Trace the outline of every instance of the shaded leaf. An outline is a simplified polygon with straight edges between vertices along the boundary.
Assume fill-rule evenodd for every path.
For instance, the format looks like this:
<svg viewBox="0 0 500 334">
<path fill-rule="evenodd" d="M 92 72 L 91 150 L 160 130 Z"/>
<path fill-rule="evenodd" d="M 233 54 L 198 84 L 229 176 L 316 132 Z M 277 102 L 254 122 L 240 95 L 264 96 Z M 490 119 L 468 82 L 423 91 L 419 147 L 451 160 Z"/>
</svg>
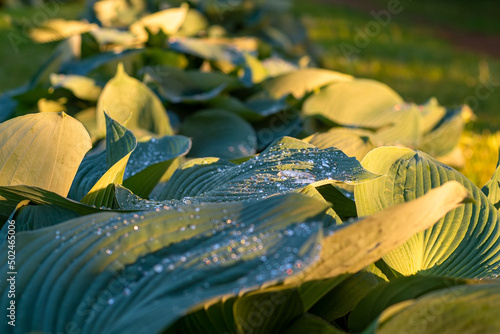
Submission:
<svg viewBox="0 0 500 334">
<path fill-rule="evenodd" d="M 467 283 L 467 281 L 463 280 L 440 277 L 418 276 L 396 278 L 390 282 L 381 283 L 368 293 L 357 305 L 351 313 L 349 317 L 349 329 L 355 332 L 361 332 L 387 308 L 402 301 L 415 299 L 430 292 L 449 288 Z"/>
<path fill-rule="evenodd" d="M 496 284 L 489 285 L 457 286 L 427 294 L 413 301 L 399 303 L 386 310 L 368 333 L 392 333 L 396 332 L 417 333 L 421 332 L 446 334 L 459 333 L 494 333 L 500 331 L 500 320 L 498 316 L 498 309 L 500 305 L 500 285 Z"/>
<path fill-rule="evenodd" d="M 86 157 L 83 161 L 73 182 L 69 196 L 74 199 L 79 200 L 86 204 L 113 208 L 113 185 L 122 183 L 125 170 L 130 155 L 137 145 L 137 141 L 133 133 L 105 114 L 107 126 L 106 137 L 106 150 Z"/>
<path fill-rule="evenodd" d="M 189 153 L 190 157 L 217 157 L 229 160 L 250 156 L 256 153 L 257 140 L 254 129 L 244 120 L 232 113 L 222 110 L 210 109 L 200 111 L 189 117 L 183 122 L 180 133 L 192 139 L 193 145 Z"/>
<path fill-rule="evenodd" d="M 139 142 L 137 146 L 130 156 L 127 165 L 124 176 L 124 186 L 130 189 L 138 196 L 147 197 L 160 180 L 176 158 L 183 156 L 191 149 L 191 142 L 189 138 L 181 136 L 166 136 L 158 139 L 153 138 L 145 142 Z"/>
</svg>

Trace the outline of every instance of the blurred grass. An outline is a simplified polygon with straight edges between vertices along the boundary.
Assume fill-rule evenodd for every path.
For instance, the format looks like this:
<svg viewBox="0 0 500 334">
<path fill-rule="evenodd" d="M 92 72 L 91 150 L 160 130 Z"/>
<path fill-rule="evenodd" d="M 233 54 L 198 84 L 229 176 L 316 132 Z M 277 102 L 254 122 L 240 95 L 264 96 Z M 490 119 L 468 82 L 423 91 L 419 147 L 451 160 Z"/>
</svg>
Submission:
<svg viewBox="0 0 500 334">
<path fill-rule="evenodd" d="M 38 44 L 31 41 L 27 33 L 29 27 L 46 19 L 62 17 L 68 19 L 77 19 L 82 10 L 83 6 L 83 0 L 76 2 L 71 2 L 61 5 L 54 2 L 50 5 L 46 5 L 39 7 L 30 7 L 0 8 L 0 62 L 2 65 L 0 68 L 0 92 L 15 88 L 25 83 L 39 68 L 48 58 L 58 42 L 43 44 Z"/>
<path fill-rule="evenodd" d="M 325 4 L 326 0 L 301 1 L 293 0 L 295 14 L 303 17 L 312 40 L 324 49 L 324 65 L 328 68 L 362 77 L 372 78 L 388 84 L 407 100 L 422 103 L 434 95 L 442 104 L 451 107 L 467 102 L 476 96 L 476 90 L 485 82 L 500 83 L 500 59 L 456 49 L 446 41 L 436 37 L 433 28 L 415 24 L 407 18 L 420 15 L 433 22 L 470 31 L 485 33 L 500 33 L 500 21 L 496 19 L 495 2 L 483 0 L 473 4 L 465 0 L 436 2 L 426 0 L 422 2 L 404 2 L 405 10 L 399 15 L 393 15 L 390 25 L 381 29 L 379 34 L 370 39 L 370 44 L 361 49 L 356 57 L 349 59 L 345 57 L 339 46 L 343 43 L 354 45 L 353 41 L 356 35 L 356 29 L 364 29 L 367 22 L 374 19 L 363 11 Z M 14 88 L 26 82 L 47 59 L 57 43 L 37 44 L 30 42 L 23 31 L 18 29 L 35 22 L 41 17 L 60 17 L 68 19 L 77 19 L 84 3 L 80 0 L 62 5 L 55 10 L 46 8 L 17 8 L 0 10 L 0 61 L 3 65 L 0 69 L 0 92 Z M 500 86 L 494 84 L 493 91 L 488 98 L 480 99 L 474 110 L 478 117 L 477 121 L 468 125 L 461 142 L 467 164 L 462 172 L 480 187 L 490 178 L 496 165 L 500 125 Z M 374 9 L 384 8 L 386 0 L 374 0 Z M 11 41 L 14 33 L 18 35 L 18 53 Z"/>
</svg>

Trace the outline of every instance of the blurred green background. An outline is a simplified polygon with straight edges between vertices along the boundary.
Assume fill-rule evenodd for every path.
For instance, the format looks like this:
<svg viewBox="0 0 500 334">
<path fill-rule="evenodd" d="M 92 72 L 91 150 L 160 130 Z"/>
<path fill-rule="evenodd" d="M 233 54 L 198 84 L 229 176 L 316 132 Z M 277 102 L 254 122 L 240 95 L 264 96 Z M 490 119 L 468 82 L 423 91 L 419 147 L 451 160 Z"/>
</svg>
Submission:
<svg viewBox="0 0 500 334">
<path fill-rule="evenodd" d="M 467 163 L 462 172 L 481 187 L 490 177 L 495 167 L 500 137 L 500 21 L 498 17 L 500 6 L 497 1 L 482 1 L 446 0 L 438 2 L 429 0 L 414 1 L 404 0 L 396 1 L 401 12 L 391 15 L 388 24 L 378 24 L 373 13 L 387 12 L 389 4 L 396 0 L 375 0 L 371 1 L 353 0 L 313 0 L 307 1 L 293 0 L 293 12 L 300 17 L 308 29 L 311 40 L 318 45 L 324 67 L 360 77 L 372 78 L 384 82 L 401 94 L 406 100 L 421 103 L 435 96 L 441 104 L 450 107 L 466 103 L 470 105 L 477 117 L 474 121 L 468 124 L 461 143 Z M 49 8 L 39 7 L 24 7 L 2 8 L 0 14 L 0 92 L 17 87 L 25 82 L 49 56 L 56 43 L 36 44 L 30 41 L 22 28 L 26 26 L 26 22 L 36 22 L 44 17 L 74 19 L 78 17 L 84 6 L 84 1 L 74 1 L 61 5 L 57 4 Z M 361 35 L 365 36 L 364 45 L 356 44 Z"/>
</svg>

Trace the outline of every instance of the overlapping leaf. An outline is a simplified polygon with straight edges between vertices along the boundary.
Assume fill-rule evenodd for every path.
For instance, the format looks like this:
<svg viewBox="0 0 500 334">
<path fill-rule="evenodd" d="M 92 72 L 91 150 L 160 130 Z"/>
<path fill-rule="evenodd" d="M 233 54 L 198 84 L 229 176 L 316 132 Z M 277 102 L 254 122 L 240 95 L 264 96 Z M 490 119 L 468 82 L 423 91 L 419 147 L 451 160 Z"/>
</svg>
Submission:
<svg viewBox="0 0 500 334">
<path fill-rule="evenodd" d="M 500 237 L 498 211 L 483 193 L 470 181 L 461 174 L 424 153 L 402 148 L 386 147 L 373 150 L 364 159 L 362 163 L 366 169 L 386 176 L 355 187 L 356 206 L 360 216 L 372 214 L 390 206 L 410 201 L 421 196 L 436 187 L 450 180 L 456 180 L 469 190 L 474 201 L 452 211 L 445 216 L 433 227 L 412 237 L 405 245 L 385 256 L 384 261 L 395 270 L 405 275 L 418 274 L 471 278 L 496 277 L 500 274 Z"/>
<path fill-rule="evenodd" d="M 15 329 L 23 332 L 34 331 L 57 332 L 69 326 L 80 329 L 81 333 L 101 332 L 118 333 L 124 330 L 142 333 L 161 331 L 188 309 L 208 298 L 229 293 L 287 276 L 287 268 L 299 260 L 305 266 L 315 258 L 317 241 L 323 226 L 315 218 L 327 207 L 324 203 L 296 194 L 289 194 L 260 201 L 180 207 L 176 210 L 171 209 L 124 215 L 105 213 L 72 220 L 59 225 L 21 234 L 17 246 L 18 276 L 15 286 L 23 292 L 16 299 L 17 314 L 24 319 Z M 12 328 L 3 322 L 2 332 L 10 333 Z M 8 303 L 7 294 L 2 294 L 2 306 Z M 3 291 L 8 282 L 3 280 L 0 287 Z M 276 267 L 276 271 L 269 270 L 267 266 Z"/>
<path fill-rule="evenodd" d="M 0 144 L 2 148 L 0 154 L 0 185 L 4 186 L 13 185 L 26 185 L 39 187 L 66 196 L 68 192 L 79 165 L 85 154 L 91 147 L 90 136 L 81 123 L 61 111 L 61 113 L 47 113 L 31 114 L 15 118 L 0 124 Z"/>
<path fill-rule="evenodd" d="M 285 137 L 275 143 L 259 155 L 239 165 L 235 165 L 221 160 L 212 159 L 208 160 L 202 159 L 193 160 L 176 171 L 159 196 L 159 200 L 181 199 L 185 197 L 195 197 L 204 202 L 242 200 L 262 198 L 275 194 L 297 190 L 317 181 L 330 180 L 352 183 L 362 182 L 377 176 L 363 169 L 355 158 L 349 158 L 339 150 L 333 148 L 321 150 L 300 140 Z"/>
<path fill-rule="evenodd" d="M 146 86 L 138 80 L 127 75 L 121 63 L 118 67 L 115 77 L 106 84 L 97 103 L 97 112 L 96 116 L 98 128 L 104 130 L 106 126 L 104 113 L 107 113 L 110 117 L 129 129 L 139 136 L 146 132 L 158 135 L 172 135 L 173 131 L 170 125 L 168 116 L 158 97 Z"/>
</svg>

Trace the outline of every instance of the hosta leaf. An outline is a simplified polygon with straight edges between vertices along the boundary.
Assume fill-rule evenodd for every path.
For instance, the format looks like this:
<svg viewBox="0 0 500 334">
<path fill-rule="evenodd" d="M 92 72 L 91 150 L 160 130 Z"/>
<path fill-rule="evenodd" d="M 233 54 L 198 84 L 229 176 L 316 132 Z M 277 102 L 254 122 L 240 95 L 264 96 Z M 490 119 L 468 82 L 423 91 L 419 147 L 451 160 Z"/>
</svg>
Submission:
<svg viewBox="0 0 500 334">
<path fill-rule="evenodd" d="M 244 54 L 237 48 L 237 46 L 228 42 L 224 43 L 221 43 L 216 39 L 188 38 L 183 38 L 181 39 L 170 39 L 168 46 L 173 50 L 182 53 L 193 55 L 200 58 L 215 61 L 222 61 L 234 65 L 245 64 Z"/>
<path fill-rule="evenodd" d="M 181 333 L 186 334 L 200 334 L 202 333 L 219 334 L 236 333 L 236 326 L 233 315 L 233 306 L 237 296 L 226 296 L 215 302 L 208 302 L 181 318 L 167 330 L 163 333 L 167 334 Z"/>
<path fill-rule="evenodd" d="M 187 13 L 184 21 L 182 25 L 175 35 L 180 36 L 193 36 L 204 30 L 208 28 L 209 24 L 207 19 L 204 14 L 199 11 L 195 9 L 190 8 Z"/>
<path fill-rule="evenodd" d="M 261 291 L 251 292 L 237 299 L 233 307 L 236 326 L 238 333 L 279 333 L 286 329 L 294 319 L 303 313 L 303 307 L 301 299 L 297 289 L 284 289 L 279 287 L 275 287 Z"/>
<path fill-rule="evenodd" d="M 66 114 L 62 113 L 46 113 L 30 114 L 12 119 L 0 124 L 0 182 L 0 186 L 17 185 L 25 185 L 38 187 L 66 196 L 68 192 L 79 165 L 85 154 L 92 146 L 89 134 L 81 123 Z"/>
<path fill-rule="evenodd" d="M 123 0 L 105 0 L 103 1 L 98 1 L 93 4 L 93 10 L 97 19 L 98 19 L 102 26 L 107 27 L 111 27 L 124 28 L 136 21 L 146 9 L 146 3 L 138 0 L 133 0 L 129 1 Z"/>
<path fill-rule="evenodd" d="M 137 146 L 130 156 L 127 165 L 124 176 L 124 186 L 131 190 L 138 196 L 147 197 L 160 180 L 167 170 L 172 164 L 176 158 L 183 156 L 190 150 L 191 142 L 189 138 L 182 136 L 166 136 L 158 139 L 154 138 L 147 141 L 138 143 Z"/>
<path fill-rule="evenodd" d="M 471 278 L 496 277 L 500 272 L 500 232 L 498 228 L 498 211 L 483 193 L 470 181 L 461 174 L 424 153 L 408 149 L 392 147 L 383 147 L 372 151 L 364 158 L 362 163 L 365 168 L 375 173 L 383 174 L 388 176 L 355 187 L 356 205 L 360 216 L 368 215 L 393 205 L 410 201 L 423 195 L 431 189 L 451 180 L 459 181 L 470 193 L 475 203 L 469 203 L 450 212 L 431 228 L 414 236 L 402 246 L 384 257 L 384 261 L 392 268 L 404 275 L 419 274 Z"/>
<path fill-rule="evenodd" d="M 375 148 L 375 144 L 373 142 L 373 132 L 359 129 L 339 128 L 333 128 L 326 132 L 313 134 L 303 140 L 319 148 L 335 147 L 343 151 L 347 156 L 354 157 L 360 162 L 368 152 Z"/>
<path fill-rule="evenodd" d="M 312 281 L 306 282 L 298 287 L 284 287 L 279 285 L 263 288 L 238 296 L 223 297 L 206 303 L 201 307 L 193 310 L 174 324 L 164 333 L 183 333 L 187 334 L 212 333 L 243 333 L 247 332 L 270 333 L 280 332 L 276 328 L 286 329 L 292 327 L 289 322 L 300 315 L 310 307 L 307 303 L 311 303 L 309 297 L 312 290 L 321 291 L 325 294 L 351 275 L 342 276 L 320 281 Z"/>
<path fill-rule="evenodd" d="M 279 138 L 286 136 L 296 136 L 301 132 L 302 121 L 300 115 L 296 112 L 290 109 L 286 109 L 282 111 L 267 117 L 254 125 L 257 136 L 258 144 L 258 150 L 262 150 L 266 148 Z"/>
<path fill-rule="evenodd" d="M 338 124 L 365 127 L 377 128 L 391 123 L 394 119 L 384 115 L 389 113 L 394 116 L 395 112 L 394 107 L 403 103 L 402 98 L 394 91 L 386 85 L 373 80 L 363 79 L 353 80 L 333 83 L 325 87 L 318 92 L 309 97 L 305 102 L 302 109 L 305 115 L 320 115 Z"/>
<path fill-rule="evenodd" d="M 432 97 L 429 101 L 424 104 L 420 106 L 422 117 L 422 132 L 425 133 L 432 131 L 436 126 L 445 116 L 446 112 L 446 107 L 440 106 L 436 98 Z"/>
<path fill-rule="evenodd" d="M 331 324 L 319 317 L 306 313 L 293 321 L 287 330 L 282 333 L 285 334 L 300 334 L 304 333 L 327 334 L 340 334 L 347 333 L 335 327 Z"/>
<path fill-rule="evenodd" d="M 483 192 L 494 205 L 498 210 L 500 207 L 500 152 L 499 155 L 499 159 L 497 165 L 497 167 L 492 177 L 481 190 L 483 191 Z"/>
<path fill-rule="evenodd" d="M 347 196 L 348 193 L 339 189 L 341 189 L 332 184 L 325 184 L 327 185 L 322 185 L 317 188 L 318 191 L 326 201 L 332 203 L 332 207 L 339 216 L 343 219 L 357 217 L 356 207 L 353 199 Z"/>
<path fill-rule="evenodd" d="M 228 96 L 219 96 L 206 102 L 210 107 L 214 109 L 221 109 L 229 111 L 238 115 L 244 119 L 248 121 L 258 121 L 264 119 L 264 116 L 260 115 L 258 111 L 252 109 L 243 102 L 238 99 L 234 97 Z"/>
<path fill-rule="evenodd" d="M 381 279 L 371 273 L 365 272 L 362 271 L 345 280 L 330 291 L 310 309 L 307 312 L 316 315 L 329 322 L 333 322 L 337 319 L 343 317 L 353 310 L 357 303 L 381 282 Z"/>
<path fill-rule="evenodd" d="M 250 87 L 261 82 L 268 76 L 267 71 L 259 59 L 247 53 L 246 52 L 243 56 L 245 60 L 245 64 L 242 69 L 238 72 L 241 81 L 246 87 Z"/>
<path fill-rule="evenodd" d="M 355 273 L 372 263 L 404 243 L 415 234 L 428 228 L 433 225 L 450 210 L 457 208 L 468 195 L 467 190 L 457 182 L 449 182 L 438 188 L 428 192 L 426 195 L 407 203 L 395 206 L 340 227 L 331 235 L 325 238 L 320 255 L 321 261 L 296 277 L 291 278 L 291 282 L 332 277 L 346 273 Z"/>
<path fill-rule="evenodd" d="M 321 201 L 325 201 L 325 202 L 330 204 L 332 202 L 328 202 L 322 195 L 314 185 L 315 184 L 311 184 L 298 191 L 301 193 L 310 197 L 312 197 Z M 341 225 L 342 224 L 342 220 L 340 216 L 331 208 L 329 208 L 326 212 L 326 214 L 332 217 L 332 219 L 327 225 L 333 224 L 337 225 Z"/>
<path fill-rule="evenodd" d="M 0 187 L 0 216 L 2 219 L 9 216 L 13 211 L 18 203 L 24 200 L 29 200 L 31 204 L 46 205 L 52 205 L 57 206 L 74 211 L 82 215 L 86 215 L 99 212 L 103 210 L 98 208 L 87 205 L 61 196 L 57 194 L 40 188 L 25 186 L 9 186 L 5 187 Z"/>
<path fill-rule="evenodd" d="M 157 66 L 155 67 L 148 67 L 143 70 L 149 77 L 147 81 L 152 81 L 152 85 L 157 86 L 160 96 L 170 102 L 174 103 L 204 101 L 211 99 L 217 96 L 227 87 L 235 84 L 236 78 L 219 73 L 211 72 L 206 73 L 195 71 L 188 71 L 172 66 Z"/>
<path fill-rule="evenodd" d="M 90 57 L 76 61 L 65 63 L 61 70 L 63 73 L 84 76 L 92 72 L 96 74 L 97 70 L 100 77 L 107 79 L 115 73 L 116 67 L 121 63 L 134 62 L 140 60 L 142 63 L 142 58 L 144 53 L 144 49 L 127 49 L 119 52 L 107 52 L 99 53 Z M 112 71 L 108 70 L 108 67 L 112 67 Z M 106 68 L 106 72 L 102 70 Z"/>
<path fill-rule="evenodd" d="M 191 138 L 193 142 L 193 144 L 188 156 L 195 157 L 217 157 L 229 160 L 250 156 L 256 153 L 257 141 L 255 132 L 252 126 L 238 116 L 228 111 L 213 109 L 200 111 L 189 117 L 183 122 L 180 133 Z"/>
<path fill-rule="evenodd" d="M 352 76 L 337 72 L 318 68 L 305 68 L 292 72 L 280 75 L 280 76 L 270 79 L 263 83 L 263 87 L 273 98 L 280 98 L 286 95 L 291 94 L 298 99 L 302 98 L 307 93 L 312 91 L 317 88 L 321 87 L 333 82 L 344 81 L 349 81 L 354 80 Z"/>
<path fill-rule="evenodd" d="M 44 25 L 37 26 L 29 31 L 29 35 L 35 42 L 40 43 L 44 43 L 62 40 L 74 35 L 79 35 L 83 33 L 87 32 L 93 29 L 97 28 L 97 25 L 82 21 L 73 20 L 55 19 L 50 19 L 52 20 L 44 21 Z"/>
<path fill-rule="evenodd" d="M 92 101 L 97 101 L 98 98 L 101 92 L 102 88 L 96 84 L 95 80 L 87 77 L 75 75 L 51 74 L 50 80 L 52 87 L 57 88 L 64 88 L 69 90 L 78 98 L 83 100 Z"/>
<path fill-rule="evenodd" d="M 136 35 L 141 42 L 147 40 L 147 34 L 146 29 L 155 34 L 161 31 L 168 35 L 175 34 L 183 24 L 188 10 L 188 4 L 184 4 L 178 8 L 171 8 L 156 12 L 152 14 L 144 16 L 139 20 L 133 23 L 130 27 L 130 31 Z"/>
<path fill-rule="evenodd" d="M 207 299 L 221 295 L 228 294 L 287 276 L 287 268 L 298 260 L 305 266 L 315 259 L 317 242 L 322 234 L 322 224 L 315 220 L 326 208 L 325 204 L 298 194 L 288 194 L 259 201 L 180 207 L 133 214 L 102 213 L 88 217 L 74 219 L 58 225 L 34 231 L 19 233 L 16 247 L 17 273 L 16 288 L 24 292 L 16 296 L 16 312 L 23 322 L 16 324 L 16 331 L 23 332 L 37 331 L 58 332 L 69 326 L 80 329 L 82 333 L 119 333 L 125 331 L 140 333 L 159 332 L 171 324 L 184 312 Z M 1 332 L 10 333 L 12 328 L 3 321 Z M 1 304 L 7 308 L 7 294 L 2 294 Z M 8 282 L 4 280 L 0 285 L 0 290 L 5 292 Z M 268 270 L 267 266 L 276 267 L 276 271 Z M 237 232 L 238 238 L 227 238 Z M 297 254 L 293 249 L 301 250 Z"/>
<path fill-rule="evenodd" d="M 16 224 L 16 232 L 33 230 L 58 224 L 63 222 L 81 216 L 74 211 L 55 205 L 26 205 L 18 209 L 14 217 Z M 1 230 L 0 235 L 7 232 L 6 230 L 7 224 L 5 224 L 2 231 Z"/>
<path fill-rule="evenodd" d="M 438 290 L 447 289 L 459 285 L 467 284 L 466 280 L 453 279 L 441 277 L 419 276 L 404 277 L 397 278 L 390 282 L 383 282 L 370 291 L 357 305 L 351 313 L 349 317 L 349 329 L 355 332 L 361 332 L 387 308 L 402 301 L 415 299 L 430 292 Z"/>
<path fill-rule="evenodd" d="M 130 155 L 137 145 L 137 141 L 133 133 L 105 114 L 107 126 L 106 135 L 106 150 L 86 157 L 82 163 L 74 180 L 72 186 L 70 193 L 70 197 L 86 204 L 113 208 L 114 188 L 114 184 L 121 184 L 127 163 Z"/>
<path fill-rule="evenodd" d="M 372 324 L 372 330 L 368 330 L 363 333 L 393 333 L 397 332 L 412 333 L 450 334 L 457 333 L 495 333 L 500 331 L 500 320 L 498 316 L 498 309 L 500 305 L 500 284 L 495 284 L 483 285 L 458 286 L 432 292 L 414 300 L 397 304 L 384 311 L 376 323 Z"/>
<path fill-rule="evenodd" d="M 204 202 L 242 200 L 257 198 L 262 198 L 275 194 L 298 190 L 316 181 L 331 180 L 354 183 L 364 181 L 377 176 L 362 169 L 356 159 L 348 157 L 337 149 L 330 149 L 320 150 L 311 145 L 296 139 L 285 137 L 276 142 L 258 156 L 238 165 L 213 159 L 209 160 L 199 159 L 181 167 L 176 171 L 159 196 L 159 200 L 172 199 L 179 199 L 196 196 L 200 200 Z"/>
<path fill-rule="evenodd" d="M 382 280 L 370 273 L 363 273 L 353 276 L 344 273 L 354 273 L 376 260 L 383 254 L 401 244 L 416 232 L 431 225 L 449 210 L 456 207 L 467 195 L 465 189 L 456 182 L 451 182 L 410 203 L 391 208 L 356 222 L 337 228 L 333 233 L 322 240 L 320 256 L 317 261 L 305 270 L 285 280 L 284 285 L 279 291 L 298 292 L 303 310 L 318 313 L 332 320 L 342 316 L 354 308 L 356 302 Z M 267 290 L 261 290 L 249 294 L 257 297 L 257 303 L 252 303 L 254 307 L 245 312 L 246 316 L 238 315 L 234 307 L 234 318 L 240 316 L 239 332 L 246 332 L 257 327 L 269 325 L 263 312 L 283 312 L 284 318 L 295 313 L 295 307 L 287 309 L 288 303 L 295 299 L 289 297 L 285 303 L 273 303 L 272 298 L 263 298 Z M 197 310 L 191 319 L 199 329 L 205 321 L 220 331 L 222 330 L 216 322 L 224 312 L 217 312 L 218 316 L 214 318 L 202 310 Z M 283 316 L 271 317 L 273 326 L 282 326 L 290 320 L 282 321 Z M 289 274 L 305 266 L 301 263 L 286 267 Z M 414 225 L 409 229 L 404 223 L 411 219 Z M 438 204 L 436 208 L 428 208 L 429 203 Z M 257 332 L 266 332 L 273 333 L 277 330 L 269 331 L 258 330 Z M 353 294 L 352 289 L 358 289 Z"/>
<path fill-rule="evenodd" d="M 275 99 L 270 97 L 266 95 L 262 96 L 257 96 L 253 98 L 248 99 L 245 103 L 246 106 L 260 115 L 265 117 L 273 115 L 281 111 L 284 111 L 287 107 L 286 98 L 284 97 L 279 99 Z"/>
<path fill-rule="evenodd" d="M 128 128 L 136 134 L 141 134 L 141 131 L 147 131 L 154 134 L 161 135 L 173 135 L 168 116 L 158 97 L 146 86 L 138 80 L 127 75 L 121 63 L 117 69 L 115 77 L 108 82 L 104 88 L 97 104 L 97 125 L 102 131 L 106 125 L 104 113 L 107 113 L 110 117 Z"/>
<path fill-rule="evenodd" d="M 457 146 L 464 128 L 465 124 L 462 114 L 462 108 L 448 110 L 441 120 L 429 132 L 424 134 L 418 148 L 434 157 L 440 157 L 449 154 Z"/>
</svg>

